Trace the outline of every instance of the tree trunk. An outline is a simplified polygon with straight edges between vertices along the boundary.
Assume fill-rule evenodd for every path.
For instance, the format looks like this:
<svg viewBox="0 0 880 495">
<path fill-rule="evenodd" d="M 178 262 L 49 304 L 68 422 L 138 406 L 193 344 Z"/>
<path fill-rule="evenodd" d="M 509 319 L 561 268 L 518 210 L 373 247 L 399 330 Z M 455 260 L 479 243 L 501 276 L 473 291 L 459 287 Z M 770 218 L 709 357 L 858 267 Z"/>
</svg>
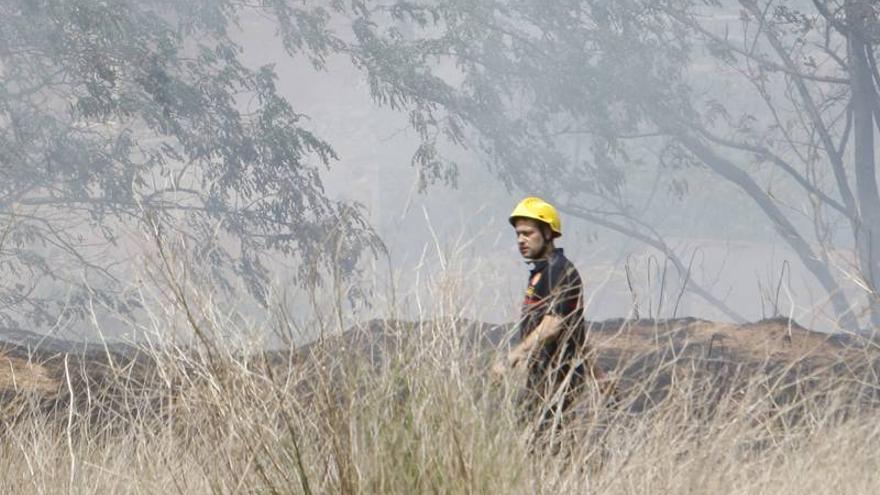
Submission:
<svg viewBox="0 0 880 495">
<path fill-rule="evenodd" d="M 852 82 L 851 107 L 853 112 L 854 164 L 858 205 L 858 221 L 854 234 L 860 272 L 869 290 L 869 304 L 872 326 L 880 329 L 880 300 L 878 300 L 877 283 L 880 276 L 880 199 L 876 179 L 873 111 L 876 95 L 871 69 L 866 51 L 870 48 L 864 37 L 866 17 L 863 10 L 869 6 L 859 0 L 850 0 L 846 6 L 846 13 L 849 29 L 849 62 Z"/>
</svg>

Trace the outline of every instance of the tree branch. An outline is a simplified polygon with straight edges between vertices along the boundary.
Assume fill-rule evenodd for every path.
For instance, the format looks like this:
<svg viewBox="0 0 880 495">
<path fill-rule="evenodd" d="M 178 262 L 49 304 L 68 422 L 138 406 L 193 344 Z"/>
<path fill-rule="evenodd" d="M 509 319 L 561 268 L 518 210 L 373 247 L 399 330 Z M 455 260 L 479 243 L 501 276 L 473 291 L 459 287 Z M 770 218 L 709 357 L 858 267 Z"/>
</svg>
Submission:
<svg viewBox="0 0 880 495">
<path fill-rule="evenodd" d="M 842 158 L 843 158 L 852 128 L 853 118 L 852 106 L 848 105 L 847 111 L 846 122 L 845 127 L 840 139 L 840 143 L 837 149 L 837 155 Z"/>
<path fill-rule="evenodd" d="M 837 156 L 835 145 L 818 109 L 803 79 L 794 77 L 793 81 L 802 100 L 806 110 L 817 131 L 829 157 L 841 197 L 848 210 L 857 211 L 856 202 L 849 184 L 844 166 L 841 157 Z M 794 64 L 786 52 L 785 48 L 777 36 L 770 30 L 764 30 L 765 36 L 786 67 L 794 68 Z M 740 4 L 756 16 L 761 15 L 754 0 L 740 0 Z"/>
<path fill-rule="evenodd" d="M 609 229 L 641 242 L 662 252 L 673 264 L 681 274 L 687 273 L 687 267 L 674 251 L 661 239 L 651 237 L 637 230 L 606 219 L 594 214 L 588 209 L 572 204 L 558 203 L 557 207 L 562 211 L 582 219 Z M 688 290 L 695 294 L 717 308 L 734 322 L 741 323 L 746 321 L 746 319 L 697 283 L 691 278 L 688 282 Z"/>
<path fill-rule="evenodd" d="M 733 163 L 717 154 L 698 139 L 692 136 L 684 134 L 679 136 L 679 140 L 693 153 L 718 174 L 736 185 L 752 199 L 772 222 L 776 231 L 793 250 L 808 270 L 813 274 L 829 295 L 833 307 L 842 327 L 852 330 L 856 329 L 858 324 L 846 297 L 842 292 L 838 283 L 826 265 L 822 263 L 809 245 L 797 231 L 795 227 L 773 201 L 746 172 L 737 167 Z"/>
<path fill-rule="evenodd" d="M 694 29 L 712 41 L 732 51 L 750 59 L 756 62 L 772 72 L 780 72 L 798 79 L 835 84 L 849 85 L 849 79 L 845 78 L 821 76 L 813 74 L 806 74 L 796 68 L 795 66 L 786 64 L 780 64 L 759 55 L 754 52 L 737 46 L 711 32 L 698 23 L 677 12 L 670 14 L 681 22 Z"/>
<path fill-rule="evenodd" d="M 849 36 L 849 28 L 840 22 L 830 10 L 819 0 L 812 0 L 812 2 L 821 15 L 841 34 L 845 36 Z"/>
<path fill-rule="evenodd" d="M 695 130 L 711 141 L 717 144 L 739 150 L 754 153 L 770 160 L 791 177 L 809 193 L 814 195 L 826 204 L 839 212 L 848 218 L 853 219 L 856 212 L 849 212 L 844 205 L 829 196 L 807 180 L 806 178 L 780 157 L 765 147 L 743 143 L 719 137 L 704 128 L 694 126 Z"/>
<path fill-rule="evenodd" d="M 867 47 L 866 52 L 867 58 L 871 69 L 872 77 L 877 89 L 875 96 L 879 90 L 880 92 L 880 71 L 878 68 L 875 56 L 871 47 Z M 880 98 L 872 98 L 873 104 L 873 110 L 875 117 L 875 123 L 880 129 Z"/>
</svg>

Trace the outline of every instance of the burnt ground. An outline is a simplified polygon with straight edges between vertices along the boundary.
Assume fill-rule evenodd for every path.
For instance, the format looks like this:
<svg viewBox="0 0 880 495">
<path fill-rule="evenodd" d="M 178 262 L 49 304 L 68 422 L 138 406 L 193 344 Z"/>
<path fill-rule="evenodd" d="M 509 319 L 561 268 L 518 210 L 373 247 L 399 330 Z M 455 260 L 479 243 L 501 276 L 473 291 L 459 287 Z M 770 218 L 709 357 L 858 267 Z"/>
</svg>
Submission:
<svg viewBox="0 0 880 495">
<path fill-rule="evenodd" d="M 719 394 L 757 377 L 776 387 L 781 403 L 809 390 L 830 389 L 842 382 L 851 383 L 858 403 L 880 404 L 880 347 L 876 341 L 860 337 L 814 332 L 786 319 L 772 319 L 741 325 L 713 322 L 690 318 L 667 320 L 610 320 L 589 323 L 588 341 L 598 365 L 612 376 L 620 393 L 640 396 L 630 407 L 640 410 L 663 399 L 678 375 L 699 376 Z M 0 328 L 0 412 L 5 418 L 25 401 L 47 411 L 64 409 L 68 403 L 101 397 L 107 414 L 138 414 L 146 404 L 123 396 L 122 390 L 149 390 L 156 379 L 154 360 L 130 346 L 73 343 L 18 330 Z M 460 321 L 450 324 L 375 320 L 355 329 L 304 346 L 295 353 L 299 356 L 320 351 L 325 356 L 360 354 L 377 366 L 391 353 L 405 352 L 411 339 L 434 339 L 444 327 L 457 334 L 455 339 L 437 339 L 483 355 L 488 360 L 511 336 L 512 326 Z M 288 352 L 274 351 L 265 355 L 270 363 L 288 363 Z M 143 400 L 152 401 L 147 393 Z M 155 400 L 163 400 L 160 393 Z"/>
<path fill-rule="evenodd" d="M 816 391 L 815 396 L 845 389 L 856 404 L 880 406 L 880 341 L 859 336 L 811 331 L 788 319 L 778 318 L 743 324 L 720 323 L 692 318 L 665 320 L 632 320 L 616 319 L 588 322 L 588 341 L 591 357 L 610 376 L 619 395 L 630 398 L 629 407 L 635 411 L 642 410 L 662 400 L 669 393 L 675 379 L 695 379 L 707 394 L 721 395 L 748 386 L 761 386 L 768 391 L 772 389 L 772 402 L 783 405 Z M 448 339 L 463 348 L 483 355 L 485 364 L 495 354 L 512 343 L 513 326 L 461 321 L 452 324 L 428 321 L 421 324 L 402 321 L 375 320 L 359 328 L 308 346 L 322 349 L 326 353 L 354 353 L 367 356 L 377 365 L 383 362 L 389 353 L 407 354 L 407 342 L 413 338 L 433 340 L 431 333 L 446 330 L 456 333 L 456 339 Z"/>
</svg>

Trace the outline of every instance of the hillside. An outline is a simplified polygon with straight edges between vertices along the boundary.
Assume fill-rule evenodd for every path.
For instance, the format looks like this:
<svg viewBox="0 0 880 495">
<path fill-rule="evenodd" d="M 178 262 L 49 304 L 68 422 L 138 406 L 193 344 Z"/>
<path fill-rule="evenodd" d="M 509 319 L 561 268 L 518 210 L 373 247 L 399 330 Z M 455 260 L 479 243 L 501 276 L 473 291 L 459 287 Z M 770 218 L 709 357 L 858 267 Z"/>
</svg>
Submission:
<svg viewBox="0 0 880 495">
<path fill-rule="evenodd" d="M 675 373 L 689 373 L 696 376 L 711 377 L 719 388 L 726 388 L 742 378 L 753 379 L 758 376 L 804 387 L 805 377 L 814 386 L 829 386 L 841 379 L 876 380 L 880 366 L 878 347 L 869 340 L 843 335 L 832 335 L 811 331 L 782 318 L 741 325 L 683 318 L 674 320 L 610 320 L 589 323 L 589 341 L 600 366 L 616 380 L 622 394 L 633 392 L 642 396 L 632 407 L 639 409 L 665 395 Z M 115 387 L 148 387 L 155 374 L 155 358 L 130 346 L 73 343 L 17 330 L 3 330 L 0 336 L 0 395 L 6 406 L 23 397 L 35 400 L 46 409 L 55 409 L 69 401 L 71 396 L 81 399 L 101 391 L 112 398 Z M 292 362 L 303 362 L 307 355 L 331 356 L 338 363 L 356 363 L 359 355 L 376 367 L 412 350 L 421 341 L 442 341 L 478 355 L 478 362 L 485 362 L 511 334 L 511 325 L 491 325 L 465 321 L 417 324 L 412 322 L 374 320 L 363 326 L 306 345 L 296 351 L 292 361 L 288 352 L 276 351 L 263 354 L 266 363 L 274 363 L 273 368 Z M 449 328 L 450 335 L 437 335 L 442 328 Z M 112 410 L 126 409 L 126 405 L 116 404 Z"/>
</svg>

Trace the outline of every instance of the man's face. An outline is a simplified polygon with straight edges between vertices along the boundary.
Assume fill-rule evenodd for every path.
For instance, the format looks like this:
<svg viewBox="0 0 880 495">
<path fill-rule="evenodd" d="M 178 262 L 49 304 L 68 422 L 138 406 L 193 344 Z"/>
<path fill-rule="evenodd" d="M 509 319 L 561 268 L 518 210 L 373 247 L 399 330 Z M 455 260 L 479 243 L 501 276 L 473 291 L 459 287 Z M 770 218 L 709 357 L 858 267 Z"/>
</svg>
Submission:
<svg viewBox="0 0 880 495">
<path fill-rule="evenodd" d="M 546 240 L 538 222 L 530 219 L 516 219 L 514 225 L 516 235 L 518 248 L 522 256 L 527 259 L 535 259 L 543 256 L 546 246 Z"/>
</svg>

